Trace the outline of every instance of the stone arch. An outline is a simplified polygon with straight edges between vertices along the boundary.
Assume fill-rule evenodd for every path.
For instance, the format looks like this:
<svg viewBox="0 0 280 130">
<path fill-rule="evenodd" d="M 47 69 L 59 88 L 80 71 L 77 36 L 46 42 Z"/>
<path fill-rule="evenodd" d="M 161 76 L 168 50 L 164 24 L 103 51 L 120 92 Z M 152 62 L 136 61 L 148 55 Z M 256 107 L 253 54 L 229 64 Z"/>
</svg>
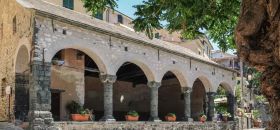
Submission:
<svg viewBox="0 0 280 130">
<path fill-rule="evenodd" d="M 126 63 L 132 63 L 138 66 L 144 73 L 147 78 L 148 82 L 151 81 L 155 81 L 155 73 L 153 71 L 152 67 L 151 67 L 146 63 L 145 62 L 145 61 L 136 60 L 132 59 L 126 59 L 124 60 L 123 60 L 117 63 L 114 67 L 114 73 L 116 74 L 119 69 L 119 67 L 120 69 L 122 65 Z"/>
<path fill-rule="evenodd" d="M 195 78 L 194 83 L 196 80 L 200 80 L 202 82 L 205 89 L 205 92 L 209 92 L 213 91 L 213 86 L 211 82 L 207 77 L 203 76 L 197 76 L 199 77 Z"/>
<path fill-rule="evenodd" d="M 28 71 L 29 67 L 30 57 L 30 53 L 28 47 L 25 45 L 21 45 L 17 50 L 16 57 L 14 63 L 15 63 L 14 67 L 15 73 L 23 73 L 27 71 Z"/>
<path fill-rule="evenodd" d="M 223 87 L 229 94 L 233 94 L 234 96 L 234 93 L 230 85 L 229 83 L 228 85 L 228 83 L 224 81 L 220 83 L 219 86 Z M 214 91 L 217 91 L 218 87 L 217 89 Z"/>
<path fill-rule="evenodd" d="M 166 73 L 170 72 L 174 74 L 178 80 L 182 88 L 183 87 L 187 87 L 190 86 L 186 83 L 188 83 L 186 75 L 183 74 L 183 71 L 180 71 L 176 69 L 173 69 L 166 71 L 160 75 L 161 82 L 163 78 Z"/>
<path fill-rule="evenodd" d="M 61 50 L 66 49 L 75 49 L 81 51 L 90 57 L 96 64 L 97 65 L 100 72 L 100 74 L 107 74 L 108 70 L 107 63 L 104 59 L 106 59 L 100 55 L 96 51 L 91 49 L 92 48 L 88 48 L 79 46 L 68 46 L 70 47 L 59 48 L 55 48 L 50 51 L 51 50 L 46 50 L 46 62 L 51 62 L 52 58 L 56 55 L 55 54 Z"/>
</svg>

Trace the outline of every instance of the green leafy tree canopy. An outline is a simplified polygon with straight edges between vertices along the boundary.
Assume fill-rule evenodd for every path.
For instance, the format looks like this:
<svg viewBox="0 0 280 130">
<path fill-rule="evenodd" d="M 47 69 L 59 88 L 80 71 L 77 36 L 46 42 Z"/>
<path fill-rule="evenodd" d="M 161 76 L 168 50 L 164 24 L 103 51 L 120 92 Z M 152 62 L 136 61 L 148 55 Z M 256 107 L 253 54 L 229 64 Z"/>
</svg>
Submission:
<svg viewBox="0 0 280 130">
<path fill-rule="evenodd" d="M 134 13 L 137 17 L 133 22 L 135 31 L 145 32 L 148 37 L 153 38 L 154 34 L 153 35 L 154 29 L 160 29 L 164 28 L 171 32 L 177 31 L 181 32 L 182 36 L 187 39 L 194 39 L 204 34 L 205 34 L 211 39 L 219 45 L 219 48 L 225 51 L 229 49 L 234 49 L 235 45 L 233 37 L 234 28 L 236 25 L 239 14 L 240 8 L 241 0 L 145 0 L 142 4 L 133 6 L 138 10 Z M 99 11 L 103 10 L 107 7 L 115 8 L 117 5 L 116 0 L 84 0 L 84 7 L 94 15 Z M 162 21 L 164 21 L 168 24 L 164 25 L 163 26 Z"/>
</svg>

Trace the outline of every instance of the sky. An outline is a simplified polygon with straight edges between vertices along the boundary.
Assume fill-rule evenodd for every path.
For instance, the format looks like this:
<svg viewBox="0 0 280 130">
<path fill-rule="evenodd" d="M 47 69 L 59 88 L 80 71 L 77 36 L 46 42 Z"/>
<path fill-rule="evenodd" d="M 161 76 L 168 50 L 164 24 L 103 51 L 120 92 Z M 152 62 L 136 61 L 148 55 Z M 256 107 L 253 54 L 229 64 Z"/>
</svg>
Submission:
<svg viewBox="0 0 280 130">
<path fill-rule="evenodd" d="M 143 0 L 118 0 L 117 3 L 118 3 L 118 7 L 117 10 L 130 17 L 134 19 L 135 18 L 137 17 L 135 15 L 134 17 L 134 13 L 136 10 L 137 9 L 133 8 L 133 5 L 141 4 Z M 214 50 L 218 50 L 219 49 L 217 45 L 217 44 L 212 42 L 212 44 L 214 48 Z M 229 51 L 229 53 L 234 53 L 230 51 Z"/>
</svg>

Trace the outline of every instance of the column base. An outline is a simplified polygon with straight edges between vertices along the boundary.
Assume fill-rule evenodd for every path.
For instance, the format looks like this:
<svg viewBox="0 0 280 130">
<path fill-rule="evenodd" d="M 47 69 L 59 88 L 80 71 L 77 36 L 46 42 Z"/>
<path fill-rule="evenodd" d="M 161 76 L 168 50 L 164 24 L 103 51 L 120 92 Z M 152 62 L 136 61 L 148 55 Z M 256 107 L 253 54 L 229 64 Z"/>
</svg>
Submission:
<svg viewBox="0 0 280 130">
<path fill-rule="evenodd" d="M 48 111 L 29 111 L 29 120 L 30 126 L 29 124 L 29 129 L 34 130 L 60 130 L 54 126 L 53 122 L 52 113 Z"/>
<path fill-rule="evenodd" d="M 149 121 L 157 122 L 161 122 L 163 120 L 161 120 L 157 117 L 151 117 L 150 116 Z"/>
<path fill-rule="evenodd" d="M 111 122 L 115 122 L 116 120 L 116 118 L 115 120 L 113 116 L 104 116 L 99 120 L 102 121 Z"/>
<path fill-rule="evenodd" d="M 182 120 L 184 121 L 193 122 L 193 118 L 185 117 L 183 117 Z"/>
</svg>

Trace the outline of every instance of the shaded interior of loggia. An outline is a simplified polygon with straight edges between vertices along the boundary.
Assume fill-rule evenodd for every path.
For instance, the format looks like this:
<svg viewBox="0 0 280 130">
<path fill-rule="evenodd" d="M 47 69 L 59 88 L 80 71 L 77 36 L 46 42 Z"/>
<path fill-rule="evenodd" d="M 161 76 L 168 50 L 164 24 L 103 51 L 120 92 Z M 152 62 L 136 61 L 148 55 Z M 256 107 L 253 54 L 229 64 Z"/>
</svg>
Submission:
<svg viewBox="0 0 280 130">
<path fill-rule="evenodd" d="M 99 71 L 98 67 L 92 58 L 91 58 L 82 51 L 74 49 L 62 49 L 52 59 L 64 61 L 63 65 L 52 65 L 51 72 L 51 83 L 52 103 L 52 107 L 51 111 L 55 120 L 57 121 L 62 120 L 70 120 L 69 114 L 65 108 L 66 104 L 74 100 L 82 105 L 86 108 L 94 110 L 95 120 L 98 120 L 102 118 L 104 112 L 103 93 L 103 86 L 99 78 Z M 117 121 L 121 121 L 125 120 L 124 115 L 130 110 L 135 110 L 139 113 L 141 122 L 149 120 L 150 110 L 150 89 L 147 85 L 147 77 L 139 66 L 130 62 L 126 62 L 117 70 L 117 80 L 114 84 L 113 93 L 113 110 L 114 116 Z M 167 113 L 173 113 L 177 115 L 177 120 L 181 121 L 184 114 L 184 97 L 182 92 L 180 83 L 174 74 L 169 71 L 164 76 L 162 80 L 162 84 L 158 91 L 159 91 L 158 100 L 158 107 L 159 117 L 162 121 Z M 191 115 L 196 120 L 200 113 L 206 111 L 206 97 L 205 88 L 202 82 L 198 78 L 193 85 L 193 90 L 191 96 Z"/>
</svg>

